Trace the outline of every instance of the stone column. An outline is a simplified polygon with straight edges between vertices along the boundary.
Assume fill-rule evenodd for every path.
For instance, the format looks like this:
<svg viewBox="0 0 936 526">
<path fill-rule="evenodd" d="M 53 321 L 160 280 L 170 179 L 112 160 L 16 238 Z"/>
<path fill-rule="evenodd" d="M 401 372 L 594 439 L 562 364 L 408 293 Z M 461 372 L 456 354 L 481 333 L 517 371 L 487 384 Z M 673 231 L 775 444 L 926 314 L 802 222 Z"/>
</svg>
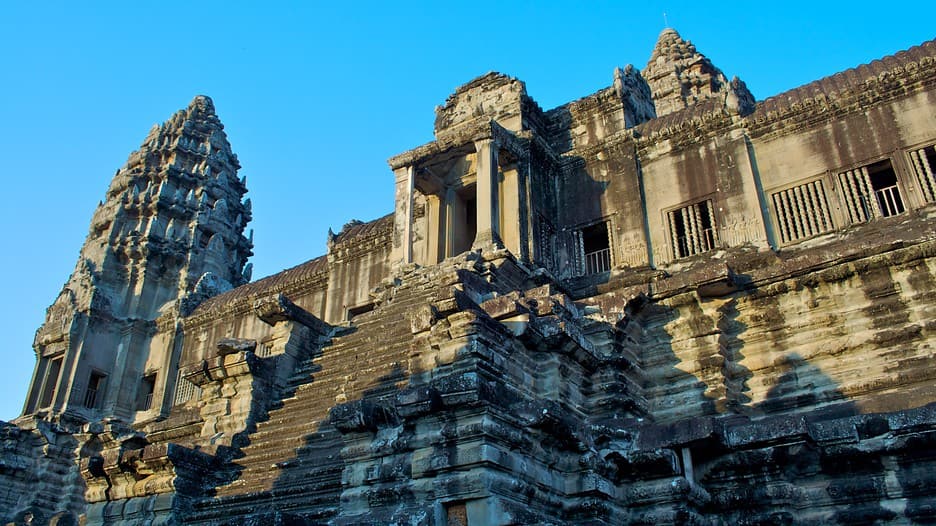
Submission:
<svg viewBox="0 0 936 526">
<path fill-rule="evenodd" d="M 42 376 L 45 371 L 46 363 L 42 357 L 41 353 L 37 353 L 37 357 L 28 394 L 23 406 L 22 415 L 34 413 L 37 409 L 38 402 L 41 395 L 41 388 Z"/>
<path fill-rule="evenodd" d="M 444 248 L 444 218 L 445 214 L 443 201 L 436 195 L 430 194 L 426 196 L 427 203 L 428 231 L 427 230 L 428 243 L 426 253 L 426 264 L 435 264 L 441 260 Z"/>
<path fill-rule="evenodd" d="M 476 187 L 477 195 L 476 202 L 477 228 L 475 240 L 472 245 L 472 249 L 479 249 L 502 248 L 502 243 L 499 236 L 498 183 L 498 147 L 491 137 L 475 141 L 477 156 L 477 180 Z"/>
<path fill-rule="evenodd" d="M 450 187 L 446 187 L 445 191 L 443 207 L 444 211 L 444 217 L 442 223 L 442 230 L 444 238 L 443 259 L 454 255 L 455 238 L 454 219 L 454 204 L 456 197 L 454 189 Z"/>
<path fill-rule="evenodd" d="M 404 263 L 411 263 L 413 259 L 412 239 L 413 223 L 413 206 L 415 182 L 415 167 L 411 165 L 407 167 L 406 174 L 406 187 L 405 218 L 406 226 L 403 232 L 404 258 Z"/>
<path fill-rule="evenodd" d="M 412 232 L 413 210 L 413 197 L 415 185 L 415 166 L 407 166 L 394 171 L 396 177 L 395 186 L 395 212 L 393 250 L 395 259 L 404 263 L 412 263 Z"/>
<path fill-rule="evenodd" d="M 532 263 L 534 251 L 534 241 L 535 237 L 533 224 L 534 220 L 533 210 L 532 185 L 532 168 L 529 150 L 525 150 L 518 163 L 518 171 L 520 186 L 519 190 L 520 200 L 520 217 L 521 245 L 520 256 L 523 261 Z"/>
</svg>

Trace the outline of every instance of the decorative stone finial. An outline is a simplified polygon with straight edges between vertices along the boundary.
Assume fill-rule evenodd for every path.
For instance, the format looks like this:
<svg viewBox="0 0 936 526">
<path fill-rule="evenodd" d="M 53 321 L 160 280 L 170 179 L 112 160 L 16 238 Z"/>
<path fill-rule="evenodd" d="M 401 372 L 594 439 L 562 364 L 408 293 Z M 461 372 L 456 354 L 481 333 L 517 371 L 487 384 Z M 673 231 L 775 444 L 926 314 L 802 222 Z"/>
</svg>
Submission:
<svg viewBox="0 0 936 526">
<path fill-rule="evenodd" d="M 205 95 L 196 95 L 188 107 L 189 111 L 196 110 L 211 115 L 215 115 L 215 110 L 213 102 L 211 98 Z"/>
</svg>

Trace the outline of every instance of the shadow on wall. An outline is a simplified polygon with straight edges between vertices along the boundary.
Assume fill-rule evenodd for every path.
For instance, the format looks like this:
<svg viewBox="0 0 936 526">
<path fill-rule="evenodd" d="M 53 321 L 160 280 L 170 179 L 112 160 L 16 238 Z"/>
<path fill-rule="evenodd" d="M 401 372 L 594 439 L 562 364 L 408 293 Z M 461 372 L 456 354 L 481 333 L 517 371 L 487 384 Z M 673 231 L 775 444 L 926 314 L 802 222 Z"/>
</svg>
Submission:
<svg viewBox="0 0 936 526">
<path fill-rule="evenodd" d="M 751 399 L 747 383 L 754 374 L 743 365 L 745 341 L 742 337 L 747 329 L 746 324 L 739 320 L 736 297 L 707 299 L 693 296 L 686 301 L 686 297 L 675 307 L 645 300 L 634 308 L 625 319 L 618 323 L 618 330 L 627 335 L 620 343 L 622 352 L 636 356 L 646 378 L 647 409 L 651 418 L 659 423 L 681 419 L 722 414 L 738 414 L 752 416 L 757 412 L 750 405 Z"/>
<path fill-rule="evenodd" d="M 611 183 L 611 180 L 600 180 L 593 177 L 586 168 L 586 161 L 583 157 L 570 156 L 565 174 L 560 176 L 560 184 L 563 188 L 557 192 L 557 217 L 559 229 L 558 235 L 560 251 L 558 274 L 563 279 L 573 278 L 577 275 L 589 274 L 586 281 L 590 284 L 607 283 L 610 274 L 606 271 L 595 273 L 586 260 L 586 253 L 599 248 L 602 243 L 606 249 L 614 246 L 613 238 L 615 234 L 610 229 L 607 233 L 607 239 L 595 247 L 589 247 L 584 235 L 584 227 L 595 225 L 608 217 L 608 210 L 603 209 L 604 196 Z"/>
<path fill-rule="evenodd" d="M 37 506 L 31 506 L 17 513 L 9 524 L 15 526 L 38 526 L 42 525 L 55 526 L 78 526 L 79 522 L 72 513 L 66 512 L 58 512 L 47 518 L 47 517 Z"/>
<path fill-rule="evenodd" d="M 245 450 L 249 448 L 276 448 L 278 440 L 283 436 L 271 436 L 272 441 L 258 442 L 257 430 L 266 425 L 270 425 L 269 420 L 279 410 L 290 407 L 290 403 L 295 404 L 295 397 L 300 389 L 310 385 L 317 386 L 319 377 L 324 372 L 320 361 L 328 348 L 328 344 L 310 350 L 308 357 L 296 366 L 302 368 L 293 375 L 301 377 L 290 382 L 278 392 L 275 399 L 252 399 L 246 427 L 231 438 L 231 446 L 220 446 L 214 455 L 224 468 L 213 474 L 213 479 L 204 496 L 215 497 L 227 486 L 240 480 L 243 472 L 249 468 L 249 464 L 239 461 L 247 456 Z M 316 426 L 318 421 L 310 420 L 316 416 L 303 408 L 296 408 L 289 412 L 285 423 L 311 430 L 310 426 Z M 285 357 L 282 355 L 263 359 L 267 375 L 272 375 L 276 365 L 271 361 Z M 275 462 L 274 458 L 274 464 L 266 467 L 266 471 L 282 469 L 292 463 L 288 461 Z M 344 330 L 345 335 L 354 333 L 357 329 L 353 327 Z M 266 488 L 258 485 L 257 490 Z"/>
<path fill-rule="evenodd" d="M 739 311 L 739 298 L 759 295 L 755 288 L 722 296 L 708 297 L 700 293 L 677 296 L 663 303 L 650 303 L 634 313 L 644 334 L 639 347 L 631 351 L 639 355 L 649 381 L 651 415 L 660 422 L 702 416 L 735 414 L 753 418 L 802 411 L 818 412 L 832 417 L 854 415 L 860 412 L 857 405 L 848 401 L 836 382 L 795 351 L 785 351 L 783 347 L 791 345 L 785 322 L 776 300 L 771 296 L 761 296 L 755 304 L 747 306 L 749 313 L 743 316 Z M 752 363 L 747 355 L 748 339 L 756 341 L 754 363 L 778 355 L 782 355 L 757 372 L 759 384 L 768 388 L 761 401 L 755 403 L 750 383 L 756 375 L 744 363 Z M 751 334 L 746 318 L 757 319 L 757 333 Z M 739 274 L 732 278 L 743 283 L 747 277 Z M 749 312 L 754 308 L 758 309 L 756 316 Z"/>
<path fill-rule="evenodd" d="M 411 476 L 411 462 L 408 457 L 396 456 L 385 457 L 389 451 L 401 451 L 407 449 L 412 430 L 399 429 L 400 419 L 394 406 L 395 399 L 404 391 L 398 385 L 407 379 L 407 372 L 397 363 L 389 372 L 379 377 L 357 399 L 327 408 L 327 417 L 315 431 L 304 436 L 302 446 L 296 449 L 295 457 L 286 462 L 284 468 L 274 482 L 271 491 L 281 517 L 305 525 L 328 519 L 340 509 L 342 514 L 363 513 L 370 507 L 398 506 L 402 508 L 409 504 L 415 504 L 415 498 L 407 484 Z M 361 494 L 341 495 L 346 485 L 363 486 Z"/>
<path fill-rule="evenodd" d="M 749 327 L 739 319 L 737 296 L 684 303 L 677 308 L 648 302 L 633 312 L 633 320 L 639 322 L 639 332 L 619 322 L 619 328 L 626 333 L 640 332 L 620 347 L 642 351 L 642 365 L 656 382 L 648 387 L 650 413 L 659 421 L 687 423 L 699 417 L 724 415 L 728 435 L 741 437 L 742 445 L 732 446 L 707 442 L 690 444 L 698 483 L 713 497 L 707 514 L 732 523 L 791 524 L 801 520 L 835 524 L 873 524 L 898 519 L 898 513 L 881 503 L 888 500 L 888 478 L 896 469 L 887 467 L 889 453 L 852 442 L 864 437 L 878 437 L 888 428 L 883 415 L 862 415 L 858 406 L 843 394 L 835 381 L 794 351 L 787 353 L 769 369 L 776 375 L 762 402 L 752 404 L 751 392 L 747 384 L 754 374 L 742 365 Z M 812 441 L 812 427 L 849 437 L 844 444 Z M 902 492 L 912 488 L 907 467 L 896 470 Z M 818 499 L 812 508 L 803 508 L 802 501 Z M 684 364 L 685 356 L 695 356 L 695 363 Z M 702 342 L 697 349 L 692 349 L 692 340 Z M 717 353 L 712 351 L 712 342 L 717 343 Z"/>
<path fill-rule="evenodd" d="M 465 437 L 458 435 L 457 413 L 428 382 L 417 382 L 405 364 L 416 346 L 406 316 L 413 298 L 425 306 L 425 297 L 398 296 L 386 306 L 360 316 L 361 329 L 338 336 L 313 358 L 314 374 L 298 383 L 268 415 L 267 443 L 253 443 L 226 483 L 242 484 L 243 491 L 236 496 L 257 520 L 302 525 L 325 523 L 350 524 L 364 516 L 382 521 L 410 522 L 415 512 L 442 495 L 477 495 L 478 488 L 448 487 L 447 479 L 437 476 L 464 463 Z M 763 402 L 752 404 L 749 383 L 753 373 L 742 365 L 750 328 L 741 320 L 737 293 L 715 298 L 696 298 L 675 308 L 642 298 L 629 303 L 626 316 L 615 326 L 613 349 L 622 373 L 595 390 L 608 398 L 592 405 L 582 418 L 613 417 L 635 407 L 633 399 L 645 393 L 646 399 L 636 412 L 664 421 L 688 420 L 701 416 L 736 415 L 762 432 L 799 420 L 855 427 L 859 435 L 875 436 L 879 416 L 863 415 L 842 393 L 834 381 L 794 351 L 787 354 L 770 369 L 777 375 Z M 713 495 L 725 492 L 741 496 L 713 516 L 773 513 L 792 520 L 804 485 L 818 485 L 832 503 L 824 508 L 830 519 L 842 524 L 894 519 L 897 515 L 880 505 L 888 471 L 881 455 L 854 448 L 825 448 L 790 434 L 795 443 L 743 446 L 730 450 L 693 450 L 701 465 L 736 456 L 740 459 L 720 481 L 701 481 Z M 451 379 L 453 391 L 476 388 L 452 370 L 458 362 L 419 374 Z M 511 352 L 554 352 L 558 349 L 532 349 L 517 344 Z M 683 357 L 694 354 L 696 361 L 686 373 Z M 571 435 L 588 434 L 583 419 Z M 573 448 L 587 448 L 588 440 L 571 440 Z M 219 487 L 211 493 L 223 500 L 230 493 Z M 653 475 L 639 475 L 634 483 L 652 482 Z M 512 453 L 518 458 L 534 457 L 522 448 Z M 526 432 L 526 440 L 541 440 L 539 432 Z M 619 377 L 644 389 L 631 390 Z M 530 508 L 543 503 L 528 495 Z M 523 475 L 512 474 L 519 489 Z M 506 373 L 494 383 L 506 384 Z M 293 448 L 291 437 L 301 437 Z M 471 315 L 465 310 L 452 316 Z M 785 490 L 785 496 L 769 492 Z"/>
<path fill-rule="evenodd" d="M 398 418 L 393 402 L 401 393 L 400 385 L 408 380 L 405 365 L 411 343 L 410 324 L 403 316 L 407 309 L 403 306 L 388 312 L 370 312 L 354 318 L 359 326 L 346 329 L 314 353 L 278 400 L 267 409 L 255 407 L 257 424 L 238 434 L 231 451 L 225 451 L 225 471 L 196 507 L 209 514 L 212 507 L 228 501 L 234 505 L 231 526 L 247 519 L 273 524 L 318 524 L 333 517 L 341 504 L 342 510 L 350 505 L 339 500 L 349 477 L 358 484 L 408 476 L 408 468 L 401 466 L 368 466 L 366 442 L 397 428 Z M 355 437 L 363 437 L 362 449 L 356 452 L 365 458 L 349 458 L 341 452 Z M 393 499 L 406 501 L 404 486 L 394 483 Z M 391 435 L 385 447 L 395 447 Z"/>
<path fill-rule="evenodd" d="M 833 418 L 857 415 L 859 410 L 856 404 L 849 402 L 844 394 L 839 390 L 836 382 L 826 375 L 818 368 L 810 364 L 798 354 L 794 352 L 785 355 L 777 366 L 778 376 L 775 383 L 768 391 L 765 400 L 754 406 L 765 414 L 793 412 L 799 409 L 807 409 L 821 413 L 823 417 Z"/>
</svg>

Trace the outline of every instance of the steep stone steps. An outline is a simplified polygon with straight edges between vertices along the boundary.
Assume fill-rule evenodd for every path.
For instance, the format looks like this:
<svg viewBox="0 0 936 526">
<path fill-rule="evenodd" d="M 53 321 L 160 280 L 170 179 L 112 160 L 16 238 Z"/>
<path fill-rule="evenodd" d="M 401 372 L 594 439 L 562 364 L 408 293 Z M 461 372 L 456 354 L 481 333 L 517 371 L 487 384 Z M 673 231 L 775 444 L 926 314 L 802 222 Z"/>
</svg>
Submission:
<svg viewBox="0 0 936 526">
<path fill-rule="evenodd" d="M 340 434 L 330 427 L 302 437 L 302 444 L 288 450 L 281 448 L 260 449 L 251 453 L 253 457 L 250 462 L 238 466 L 242 471 L 236 480 L 218 492 L 222 496 L 233 496 L 247 492 L 254 493 L 264 491 L 274 493 L 283 492 L 287 488 L 299 483 L 309 488 L 314 488 L 317 493 L 328 493 L 336 495 L 340 488 L 340 477 L 344 467 L 340 453 L 342 443 Z"/>
<path fill-rule="evenodd" d="M 233 461 L 234 481 L 217 489 L 217 497 L 227 505 L 251 499 L 250 495 L 264 493 L 289 495 L 289 489 L 298 486 L 313 487 L 318 500 L 337 502 L 344 465 L 340 455 L 342 444 L 341 435 L 327 423 L 329 411 L 341 403 L 367 397 L 377 397 L 394 392 L 398 383 L 405 380 L 411 335 L 408 313 L 429 300 L 427 291 L 419 287 L 401 287 L 392 301 L 356 318 L 353 326 L 337 335 L 314 356 L 300 365 L 289 379 L 286 390 L 287 395 L 249 437 L 249 444 L 242 449 L 243 456 Z M 304 507 L 309 494 L 305 489 L 302 503 L 295 504 Z"/>
</svg>

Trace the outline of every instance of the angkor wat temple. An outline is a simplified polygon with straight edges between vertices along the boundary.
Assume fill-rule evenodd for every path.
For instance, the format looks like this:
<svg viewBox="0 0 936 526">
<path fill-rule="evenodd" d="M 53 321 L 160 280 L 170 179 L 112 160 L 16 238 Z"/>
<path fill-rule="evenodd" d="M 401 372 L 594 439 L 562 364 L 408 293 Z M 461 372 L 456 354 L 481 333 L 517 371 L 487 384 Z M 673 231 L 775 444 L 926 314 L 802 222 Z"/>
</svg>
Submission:
<svg viewBox="0 0 936 526">
<path fill-rule="evenodd" d="M 435 111 L 434 140 L 389 159 L 396 187 L 393 213 L 369 222 L 352 221 L 328 239 L 326 254 L 261 280 L 250 281 L 251 239 L 243 234 L 252 214 L 246 186 L 211 99 L 201 96 L 151 132 L 115 176 L 93 218 L 75 269 L 49 310 L 34 342 L 37 364 L 21 417 L 0 425 L 0 523 L 115 525 L 309 525 L 914 524 L 936 520 L 936 40 L 757 102 L 739 79 L 729 79 L 689 42 L 670 29 L 662 32 L 646 67 L 616 69 L 610 87 L 545 112 L 517 79 L 491 72 L 460 87 Z"/>
</svg>

